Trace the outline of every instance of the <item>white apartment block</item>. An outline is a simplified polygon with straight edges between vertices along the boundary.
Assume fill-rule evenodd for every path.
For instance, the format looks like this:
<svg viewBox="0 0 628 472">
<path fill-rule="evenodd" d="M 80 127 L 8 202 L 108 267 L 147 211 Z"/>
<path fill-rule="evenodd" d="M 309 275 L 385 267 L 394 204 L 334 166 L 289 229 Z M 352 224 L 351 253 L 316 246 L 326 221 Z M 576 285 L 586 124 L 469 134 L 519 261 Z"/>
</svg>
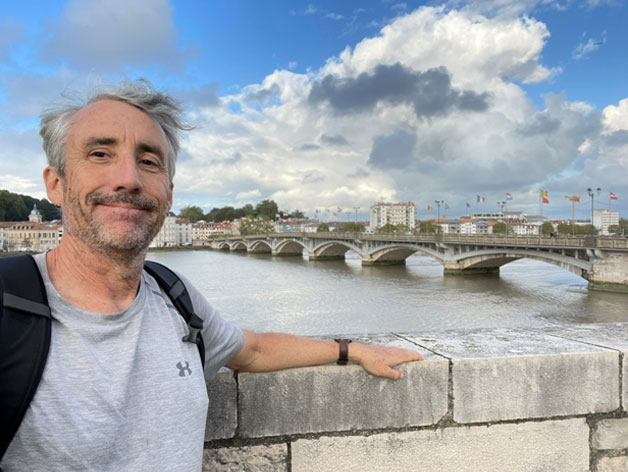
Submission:
<svg viewBox="0 0 628 472">
<path fill-rule="evenodd" d="M 535 235 L 539 235 L 540 231 L 541 225 L 534 223 L 521 223 L 515 224 L 510 225 L 516 235 L 527 236 Z"/>
<path fill-rule="evenodd" d="M 178 246 L 188 246 L 192 244 L 192 223 L 187 219 L 178 219 L 175 221 L 176 235 L 176 241 Z"/>
<path fill-rule="evenodd" d="M 176 216 L 172 212 L 168 212 L 168 213 L 160 230 L 151 243 L 149 247 L 172 247 L 176 246 L 177 242 L 176 220 Z"/>
<path fill-rule="evenodd" d="M 593 224 L 600 234 L 605 235 L 609 234 L 608 227 L 614 225 L 619 225 L 619 213 L 615 211 L 608 209 L 598 209 L 593 211 Z"/>
<path fill-rule="evenodd" d="M 374 230 L 387 224 L 397 225 L 402 224 L 412 231 L 416 225 L 416 214 L 414 202 L 388 203 L 379 202 L 370 207 L 370 219 L 369 228 Z"/>
</svg>

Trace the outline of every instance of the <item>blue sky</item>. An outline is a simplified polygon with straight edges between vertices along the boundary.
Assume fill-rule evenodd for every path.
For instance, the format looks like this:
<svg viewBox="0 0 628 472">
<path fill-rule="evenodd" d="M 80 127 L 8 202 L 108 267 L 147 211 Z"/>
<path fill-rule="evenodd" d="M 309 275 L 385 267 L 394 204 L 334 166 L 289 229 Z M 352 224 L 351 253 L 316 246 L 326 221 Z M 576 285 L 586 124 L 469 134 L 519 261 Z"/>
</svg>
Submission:
<svg viewBox="0 0 628 472">
<path fill-rule="evenodd" d="M 539 214 L 539 190 L 548 189 L 551 204 L 542 207 L 545 216 L 569 218 L 572 209 L 564 195 L 584 195 L 588 186 L 603 188 L 595 204 L 607 207 L 610 190 L 619 196 L 612 206 L 628 217 L 628 92 L 625 85 L 628 74 L 628 8 L 623 1 L 502 0 L 427 2 L 370 0 L 361 2 L 113 0 L 26 1 L 2 4 L 0 16 L 0 188 L 44 197 L 41 172 L 46 163 L 37 133 L 38 113 L 63 93 L 80 95 L 97 85 L 144 76 L 182 101 L 197 128 L 185 138 L 175 180 L 175 210 L 192 203 L 207 210 L 226 205 L 239 206 L 272 197 L 284 209 L 360 208 L 363 218 L 374 201 L 415 201 L 421 219 L 436 216 L 425 209 L 437 199 L 447 201 L 452 216 L 462 215 L 478 194 L 487 198 L 481 211 L 495 211 L 507 191 L 514 196 L 506 208 Z M 577 217 L 585 219 L 591 210 L 588 198 L 577 206 Z"/>
</svg>

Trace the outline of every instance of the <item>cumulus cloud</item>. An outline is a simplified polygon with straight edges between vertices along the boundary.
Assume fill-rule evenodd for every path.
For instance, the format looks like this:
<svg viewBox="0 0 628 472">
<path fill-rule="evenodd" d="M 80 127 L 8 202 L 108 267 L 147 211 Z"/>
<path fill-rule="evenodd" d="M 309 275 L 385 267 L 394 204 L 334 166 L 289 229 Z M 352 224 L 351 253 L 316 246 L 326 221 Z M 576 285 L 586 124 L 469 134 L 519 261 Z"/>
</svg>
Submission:
<svg viewBox="0 0 628 472">
<path fill-rule="evenodd" d="M 484 111 L 488 108 L 490 95 L 486 92 L 479 94 L 469 90 L 458 90 L 452 87 L 450 75 L 445 67 L 434 68 L 423 72 L 410 70 L 399 63 L 392 65 L 377 65 L 372 73 L 363 72 L 355 78 L 340 78 L 334 75 L 327 75 L 313 84 L 308 98 L 309 104 L 316 105 L 327 102 L 335 113 L 348 114 L 372 111 L 378 103 L 385 102 L 394 105 L 407 103 L 412 105 L 417 117 L 429 117 L 448 114 L 453 109 L 469 111 Z"/>
<path fill-rule="evenodd" d="M 530 187 L 550 178 L 563 180 L 565 170 L 582 172 L 604 144 L 599 142 L 603 116 L 585 104 L 570 102 L 562 95 L 547 96 L 545 106 L 537 109 L 517 82 L 533 82 L 550 78 L 557 71 L 540 63 L 542 49 L 549 35 L 546 26 L 530 18 L 488 17 L 469 12 L 423 7 L 390 23 L 374 36 L 330 59 L 322 68 L 303 74 L 278 69 L 263 80 L 223 99 L 241 105 L 239 113 L 225 113 L 223 107 L 203 110 L 204 129 L 196 131 L 184 145 L 191 157 L 175 177 L 176 186 L 225 195 L 230 191 L 243 192 L 258 188 L 261 198 L 274 198 L 279 205 L 309 209 L 324 206 L 368 206 L 378 200 L 432 200 L 440 193 L 460 200 L 461 204 L 480 191 L 532 193 Z M 238 151 L 242 157 L 233 165 L 227 159 Z M 615 110 L 610 108 L 605 116 L 614 123 Z M 580 169 L 573 170 L 574 155 L 580 158 Z"/>
<path fill-rule="evenodd" d="M 156 64 L 167 65 L 171 68 L 181 68 L 187 52 L 178 51 L 174 45 L 176 30 L 172 17 L 172 7 L 168 0 L 150 0 L 139 2 L 124 0 L 69 0 L 60 19 L 50 21 L 45 43 L 42 49 L 42 58 L 55 63 L 59 58 L 82 70 L 107 70 Z"/>
</svg>

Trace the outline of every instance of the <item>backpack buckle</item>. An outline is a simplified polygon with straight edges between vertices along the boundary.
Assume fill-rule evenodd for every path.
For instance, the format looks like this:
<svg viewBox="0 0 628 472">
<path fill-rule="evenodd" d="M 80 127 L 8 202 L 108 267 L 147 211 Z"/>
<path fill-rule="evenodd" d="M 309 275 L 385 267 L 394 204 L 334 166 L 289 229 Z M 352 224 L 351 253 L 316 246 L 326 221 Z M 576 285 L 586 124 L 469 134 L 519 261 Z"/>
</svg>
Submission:
<svg viewBox="0 0 628 472">
<path fill-rule="evenodd" d="M 196 344 L 198 343 L 200 331 L 202 330 L 203 324 L 203 320 L 194 313 L 192 313 L 188 322 L 189 334 L 182 338 L 183 341 L 192 343 Z"/>
</svg>

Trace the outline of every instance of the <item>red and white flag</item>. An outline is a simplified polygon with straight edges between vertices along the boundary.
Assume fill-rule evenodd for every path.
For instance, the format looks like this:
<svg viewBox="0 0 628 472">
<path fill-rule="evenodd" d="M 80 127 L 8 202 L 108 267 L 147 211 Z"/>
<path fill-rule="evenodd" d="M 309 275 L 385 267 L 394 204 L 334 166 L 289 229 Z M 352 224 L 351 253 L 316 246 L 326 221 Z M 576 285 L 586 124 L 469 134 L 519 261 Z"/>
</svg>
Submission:
<svg viewBox="0 0 628 472">
<path fill-rule="evenodd" d="M 613 200 L 618 200 L 618 197 L 612 192 L 610 192 L 610 199 Z"/>
</svg>

